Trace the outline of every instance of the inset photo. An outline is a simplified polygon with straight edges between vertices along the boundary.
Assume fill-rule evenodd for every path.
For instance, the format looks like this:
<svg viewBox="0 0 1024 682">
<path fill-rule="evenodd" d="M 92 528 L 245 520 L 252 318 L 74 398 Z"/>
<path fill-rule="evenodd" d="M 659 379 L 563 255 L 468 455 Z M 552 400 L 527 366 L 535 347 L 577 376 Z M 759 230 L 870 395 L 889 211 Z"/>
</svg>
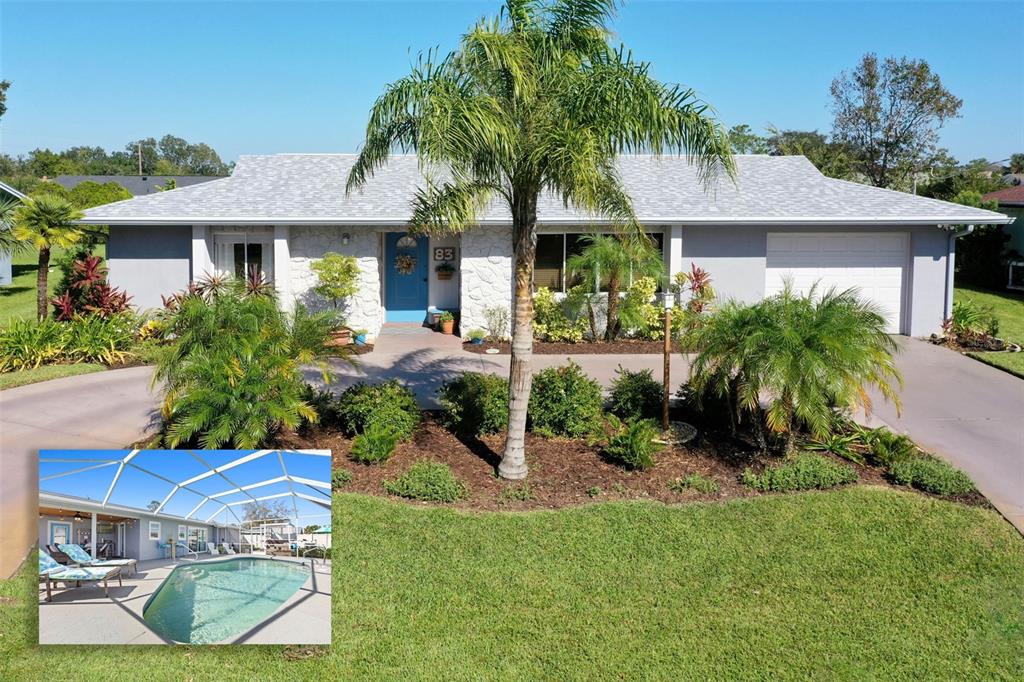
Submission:
<svg viewBox="0 0 1024 682">
<path fill-rule="evenodd" d="M 39 457 L 39 644 L 329 644 L 331 640 L 331 452 L 326 450 L 41 450 Z"/>
</svg>

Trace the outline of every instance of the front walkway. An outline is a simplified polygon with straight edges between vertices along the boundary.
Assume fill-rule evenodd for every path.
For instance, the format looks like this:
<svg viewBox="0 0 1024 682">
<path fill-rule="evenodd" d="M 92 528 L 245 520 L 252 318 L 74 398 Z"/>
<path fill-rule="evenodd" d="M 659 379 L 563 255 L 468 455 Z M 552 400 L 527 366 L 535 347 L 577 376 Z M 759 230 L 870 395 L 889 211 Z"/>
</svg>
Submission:
<svg viewBox="0 0 1024 682">
<path fill-rule="evenodd" d="M 109 581 L 109 597 L 104 596 L 102 586 L 88 585 L 71 589 L 55 588 L 51 602 L 45 602 L 45 586 L 40 583 L 39 612 L 39 644 L 174 644 L 159 636 L 148 627 L 142 613 L 147 600 L 177 565 L 194 565 L 192 561 L 160 560 L 139 562 L 136 575 L 122 578 L 123 586 L 118 586 L 116 579 Z M 228 642 L 234 644 L 331 644 L 331 577 L 330 565 L 317 560 L 306 583 L 265 621 Z"/>
</svg>

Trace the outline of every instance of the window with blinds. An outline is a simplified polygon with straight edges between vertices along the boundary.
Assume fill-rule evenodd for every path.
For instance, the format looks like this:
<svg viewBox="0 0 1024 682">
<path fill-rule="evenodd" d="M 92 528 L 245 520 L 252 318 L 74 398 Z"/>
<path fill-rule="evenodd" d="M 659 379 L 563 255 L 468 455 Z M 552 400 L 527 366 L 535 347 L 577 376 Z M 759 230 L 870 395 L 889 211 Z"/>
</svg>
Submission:
<svg viewBox="0 0 1024 682">
<path fill-rule="evenodd" d="M 580 276 L 572 276 L 566 271 L 565 264 L 568 258 L 581 253 L 586 246 L 585 233 L 567 233 L 551 234 L 538 234 L 534 276 L 534 290 L 544 287 L 559 293 L 582 283 Z M 648 233 L 657 250 L 663 254 L 664 235 L 660 233 Z M 606 280 L 602 279 L 600 290 L 606 290 Z"/>
</svg>

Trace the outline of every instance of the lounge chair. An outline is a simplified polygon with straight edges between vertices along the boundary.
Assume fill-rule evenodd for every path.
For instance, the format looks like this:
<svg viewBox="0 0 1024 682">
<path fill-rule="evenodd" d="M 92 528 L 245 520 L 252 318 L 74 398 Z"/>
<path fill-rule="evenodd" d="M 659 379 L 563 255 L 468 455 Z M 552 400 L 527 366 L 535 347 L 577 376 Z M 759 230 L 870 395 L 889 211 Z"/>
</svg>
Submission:
<svg viewBox="0 0 1024 682">
<path fill-rule="evenodd" d="M 68 565 L 73 563 L 68 555 L 61 551 L 57 545 L 46 545 L 45 548 L 52 558 L 59 564 Z"/>
<path fill-rule="evenodd" d="M 46 602 L 52 601 L 52 590 L 50 585 L 54 582 L 75 583 L 76 588 L 80 586 L 82 582 L 102 582 L 105 596 L 109 597 L 108 586 L 108 579 L 114 577 L 118 578 L 119 585 L 122 585 L 120 571 L 120 567 L 69 567 L 60 565 L 45 551 L 39 550 L 38 554 L 39 568 L 39 578 L 46 581 Z"/>
<path fill-rule="evenodd" d="M 70 558 L 71 562 L 80 566 L 95 567 L 115 567 L 127 568 L 130 574 L 135 574 L 137 561 L 134 559 L 93 559 L 83 548 L 76 544 L 59 544 L 58 547 Z"/>
<path fill-rule="evenodd" d="M 237 554 L 231 546 L 230 544 L 222 542 L 221 546 L 226 554 L 231 555 Z"/>
<path fill-rule="evenodd" d="M 206 544 L 209 554 L 214 555 L 219 555 L 219 551 L 215 543 L 211 542 L 207 542 Z"/>
</svg>

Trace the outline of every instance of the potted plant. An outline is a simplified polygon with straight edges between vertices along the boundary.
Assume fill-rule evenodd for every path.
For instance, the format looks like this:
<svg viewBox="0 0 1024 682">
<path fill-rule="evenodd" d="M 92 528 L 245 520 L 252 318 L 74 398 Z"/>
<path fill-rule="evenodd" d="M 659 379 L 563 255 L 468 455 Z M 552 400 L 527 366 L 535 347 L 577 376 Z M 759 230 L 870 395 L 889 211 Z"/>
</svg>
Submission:
<svg viewBox="0 0 1024 682">
<path fill-rule="evenodd" d="M 352 330 L 353 339 L 356 345 L 366 345 L 366 336 L 369 330 L 363 329 Z"/>
<path fill-rule="evenodd" d="M 455 319 L 453 314 L 449 311 L 443 311 L 438 319 L 442 333 L 450 335 L 453 334 Z"/>
<path fill-rule="evenodd" d="M 337 318 L 337 327 L 332 333 L 331 345 L 346 345 L 352 341 L 352 331 L 344 326 L 345 320 L 339 306 L 341 302 L 355 294 L 358 288 L 359 269 L 357 259 L 352 256 L 346 256 L 333 252 L 326 252 L 321 259 L 313 263 L 310 268 L 318 278 L 314 290 L 318 295 L 331 302 Z"/>
<path fill-rule="evenodd" d="M 434 269 L 437 274 L 437 278 L 442 281 L 451 280 L 455 271 L 454 267 L 451 263 L 446 261 L 441 263 Z"/>
<path fill-rule="evenodd" d="M 482 329 L 477 328 L 470 331 L 467 336 L 470 342 L 475 345 L 481 345 L 486 336 L 486 332 Z"/>
</svg>

